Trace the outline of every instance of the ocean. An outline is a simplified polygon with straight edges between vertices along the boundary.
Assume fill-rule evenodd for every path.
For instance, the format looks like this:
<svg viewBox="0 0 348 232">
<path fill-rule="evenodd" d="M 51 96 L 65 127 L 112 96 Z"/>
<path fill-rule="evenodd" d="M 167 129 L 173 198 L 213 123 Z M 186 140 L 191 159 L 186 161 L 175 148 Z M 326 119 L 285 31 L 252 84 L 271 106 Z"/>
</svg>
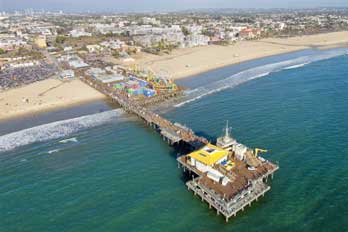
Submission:
<svg viewBox="0 0 348 232">
<path fill-rule="evenodd" d="M 232 127 L 232 134 L 240 142 L 252 147 L 266 148 L 270 151 L 264 157 L 280 164 L 280 168 L 271 183 L 272 189 L 261 199 L 228 223 L 185 187 L 185 177 L 176 162 L 177 152 L 170 147 L 153 131 L 136 118 L 106 103 L 98 103 L 91 107 L 86 106 L 74 111 L 70 109 L 35 117 L 0 124 L 0 231 L 118 231 L 269 231 L 348 231 L 348 173 L 348 133 L 348 62 L 347 49 L 340 48 L 326 51 L 310 50 L 266 58 L 211 71 L 197 76 L 178 81 L 189 88 L 183 101 L 160 111 L 168 118 L 186 125 L 213 141 L 220 136 L 227 119 Z"/>
</svg>

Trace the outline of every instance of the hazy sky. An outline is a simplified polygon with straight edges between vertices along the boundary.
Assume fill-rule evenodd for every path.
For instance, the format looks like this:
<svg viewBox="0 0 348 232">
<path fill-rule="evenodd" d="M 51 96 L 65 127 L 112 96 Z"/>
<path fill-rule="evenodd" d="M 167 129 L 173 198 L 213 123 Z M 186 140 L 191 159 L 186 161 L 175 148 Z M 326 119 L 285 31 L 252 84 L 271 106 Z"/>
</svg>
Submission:
<svg viewBox="0 0 348 232">
<path fill-rule="evenodd" d="M 300 7 L 314 7 L 329 6 L 336 7 L 343 6 L 348 7 L 348 0 L 0 0 L 0 11 L 14 10 L 18 10 L 30 8 L 37 9 L 59 10 L 72 11 L 128 11 L 168 11 L 198 8 L 266 8 L 289 7 L 297 8 Z"/>
</svg>

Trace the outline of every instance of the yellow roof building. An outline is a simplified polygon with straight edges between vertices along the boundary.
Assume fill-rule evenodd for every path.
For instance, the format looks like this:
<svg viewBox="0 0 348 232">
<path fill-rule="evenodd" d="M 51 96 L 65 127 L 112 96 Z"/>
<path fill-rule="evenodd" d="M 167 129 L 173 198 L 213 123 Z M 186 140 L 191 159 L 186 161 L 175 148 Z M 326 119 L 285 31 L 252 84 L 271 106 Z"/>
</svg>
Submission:
<svg viewBox="0 0 348 232">
<path fill-rule="evenodd" d="M 228 151 L 218 147 L 211 144 L 208 144 L 201 149 L 188 154 L 189 157 L 194 159 L 208 166 L 211 166 L 223 158 L 228 155 Z"/>
</svg>

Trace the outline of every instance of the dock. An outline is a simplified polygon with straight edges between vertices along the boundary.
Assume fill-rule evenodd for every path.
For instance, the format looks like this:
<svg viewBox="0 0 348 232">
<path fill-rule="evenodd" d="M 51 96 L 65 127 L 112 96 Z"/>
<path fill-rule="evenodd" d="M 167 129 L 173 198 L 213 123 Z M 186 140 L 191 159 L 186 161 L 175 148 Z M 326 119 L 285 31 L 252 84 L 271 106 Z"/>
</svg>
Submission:
<svg viewBox="0 0 348 232">
<path fill-rule="evenodd" d="M 106 95 L 119 104 L 125 111 L 129 113 L 134 114 L 145 122 L 148 126 L 153 128 L 160 133 L 164 140 L 168 142 L 171 145 L 182 143 L 190 145 L 193 149 L 198 148 L 208 143 L 207 139 L 203 137 L 195 135 L 195 133 L 190 129 L 180 125 L 179 123 L 174 123 L 151 111 L 145 107 L 134 101 L 123 93 L 114 89 L 110 86 L 98 82 L 92 78 L 85 78 L 84 82 Z"/>
<path fill-rule="evenodd" d="M 265 195 L 271 188 L 267 183 L 269 177 L 273 180 L 273 173 L 277 171 L 280 167 L 276 166 L 272 169 L 266 173 L 256 179 L 249 181 L 245 187 L 240 191 L 232 197 L 229 198 L 225 193 L 219 193 L 214 190 L 214 187 L 204 184 L 202 175 L 199 172 L 195 173 L 196 170 L 194 169 L 181 159 L 178 159 L 179 164 L 183 166 L 185 171 L 189 171 L 192 175 L 194 172 L 193 179 L 187 182 L 186 185 L 189 190 L 193 191 L 194 195 L 198 195 L 202 201 L 204 201 L 209 205 L 209 209 L 214 208 L 216 211 L 217 215 L 223 214 L 227 223 L 232 216 L 236 217 L 238 212 L 243 211 L 254 202 Z"/>
<path fill-rule="evenodd" d="M 144 121 L 147 125 L 155 130 L 169 145 L 179 147 L 184 147 L 188 153 L 177 158 L 179 168 L 183 168 L 184 173 L 188 173 L 190 180 L 186 184 L 187 188 L 209 205 L 209 208 L 214 208 L 218 215 L 223 215 L 227 223 L 232 216 L 236 216 L 238 212 L 242 211 L 263 196 L 271 189 L 267 182 L 274 174 L 279 168 L 279 166 L 263 158 L 258 156 L 258 151 L 265 151 L 261 149 L 252 150 L 241 144 L 231 137 L 227 125 L 225 137 L 218 138 L 218 147 L 209 143 L 208 139 L 197 135 L 191 129 L 176 122 L 172 122 L 157 114 L 140 104 L 122 92 L 115 89 L 110 85 L 101 83 L 94 79 L 86 76 L 83 81 L 112 99 L 120 105 L 127 112 L 135 115 Z"/>
</svg>

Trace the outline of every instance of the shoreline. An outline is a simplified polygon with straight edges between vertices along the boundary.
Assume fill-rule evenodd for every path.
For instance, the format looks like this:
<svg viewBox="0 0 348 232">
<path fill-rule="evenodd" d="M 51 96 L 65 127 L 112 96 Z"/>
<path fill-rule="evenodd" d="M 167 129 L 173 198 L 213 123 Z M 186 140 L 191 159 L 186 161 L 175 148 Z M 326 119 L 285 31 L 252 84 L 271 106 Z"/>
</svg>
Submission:
<svg viewBox="0 0 348 232">
<path fill-rule="evenodd" d="M 220 66 L 218 66 L 201 71 L 188 76 L 179 76 L 174 80 L 180 80 L 192 77 L 198 75 L 208 72 L 226 67 L 240 64 L 244 62 L 248 62 L 253 61 L 264 58 L 266 58 L 274 56 L 284 55 L 290 53 L 303 51 L 309 49 L 311 49 L 311 47 L 306 47 L 308 48 L 300 48 L 302 49 L 293 50 L 289 52 L 272 54 L 270 55 L 262 56 L 246 60 L 241 61 L 234 63 L 228 64 L 224 64 Z M 315 47 L 315 49 L 324 50 L 328 50 L 337 48 L 341 48 L 348 47 L 348 42 L 346 43 L 340 43 L 333 45 L 327 46 L 323 46 Z"/>
<path fill-rule="evenodd" d="M 342 47 L 348 47 L 348 31 L 327 33 L 305 36 L 285 38 L 270 38 L 252 41 L 241 41 L 234 45 L 223 46 L 215 45 L 211 45 L 202 47 L 188 48 L 175 50 L 172 54 L 160 56 L 149 54 L 141 54 L 134 64 L 140 67 L 148 68 L 158 73 L 163 73 L 175 80 L 192 77 L 200 74 L 224 67 L 258 59 L 279 55 L 310 49 L 330 49 Z"/>
<path fill-rule="evenodd" d="M 24 116 L 31 116 L 60 109 L 68 108 L 100 100 L 106 100 L 107 97 L 77 79 L 69 81 L 63 81 L 56 79 L 49 79 L 33 83 L 26 86 L 0 92 L 0 122 L 14 120 Z M 22 100 L 27 98 L 29 102 L 27 103 Z"/>
<path fill-rule="evenodd" d="M 337 32 L 333 33 L 312 35 L 310 40 L 311 44 L 307 42 L 307 46 L 302 45 L 302 40 L 306 40 L 309 36 L 298 37 L 294 37 L 287 39 L 267 39 L 255 41 L 241 41 L 238 45 L 222 46 L 212 45 L 201 47 L 191 48 L 173 52 L 174 54 L 161 56 L 147 55 L 152 59 L 141 59 L 137 62 L 143 62 L 148 67 L 156 72 L 160 72 L 169 67 L 175 80 L 192 78 L 197 75 L 229 66 L 269 57 L 288 54 L 295 52 L 313 48 L 325 50 L 348 46 L 348 32 Z M 76 106 L 100 100 L 107 100 L 107 97 L 97 91 L 80 80 L 76 79 L 69 81 L 63 81 L 56 79 L 48 79 L 46 80 L 37 82 L 21 87 L 0 92 L 0 121 L 10 121 L 23 117 L 66 108 L 72 108 Z M 198 63 L 197 67 L 186 69 L 182 72 L 180 72 L 181 67 L 187 60 Z M 240 57 L 233 56 L 237 51 L 247 53 L 254 50 L 255 48 L 257 52 Z M 194 59 L 199 55 L 206 54 L 205 59 Z M 289 43 L 289 40 L 298 40 L 296 43 L 284 45 L 284 42 Z M 30 98 L 30 104 L 23 103 L 23 98 Z M 337 37 L 337 40 L 327 41 L 330 37 Z M 216 51 L 228 50 L 221 54 Z M 259 46 L 256 48 L 249 45 Z M 40 96 L 43 92 L 45 96 Z M 157 70 L 152 67 L 156 66 Z M 342 40 L 343 34 L 345 36 Z"/>
<path fill-rule="evenodd" d="M 107 98 L 102 97 L 100 98 L 94 98 L 67 103 L 65 105 L 59 104 L 54 105 L 53 103 L 52 105 L 45 107 L 43 107 L 39 109 L 31 110 L 19 112 L 14 112 L 8 115 L 9 116 L 0 117 L 0 121 L 1 123 L 14 120 L 19 119 L 22 117 L 31 117 L 45 113 L 50 112 L 52 112 L 56 110 L 61 110 L 73 108 L 77 106 L 81 106 L 81 105 L 93 103 L 102 100 L 106 102 Z"/>
<path fill-rule="evenodd" d="M 309 49 L 313 49 L 313 48 L 321 50 L 328 50 L 338 48 L 343 48 L 348 47 L 348 42 L 346 43 L 339 43 L 334 45 L 326 46 L 312 47 L 308 47 L 290 51 L 289 52 L 279 53 L 269 55 L 261 56 L 254 58 L 246 60 L 244 60 L 234 63 L 223 64 L 220 66 L 213 67 L 208 69 L 205 69 L 196 73 L 186 76 L 178 76 L 173 80 L 180 80 L 192 77 L 198 75 L 208 72 L 226 67 L 240 64 L 244 62 L 248 62 L 253 61 L 264 58 L 268 58 L 269 57 L 283 55 L 295 52 L 298 52 L 303 51 Z"/>
</svg>

